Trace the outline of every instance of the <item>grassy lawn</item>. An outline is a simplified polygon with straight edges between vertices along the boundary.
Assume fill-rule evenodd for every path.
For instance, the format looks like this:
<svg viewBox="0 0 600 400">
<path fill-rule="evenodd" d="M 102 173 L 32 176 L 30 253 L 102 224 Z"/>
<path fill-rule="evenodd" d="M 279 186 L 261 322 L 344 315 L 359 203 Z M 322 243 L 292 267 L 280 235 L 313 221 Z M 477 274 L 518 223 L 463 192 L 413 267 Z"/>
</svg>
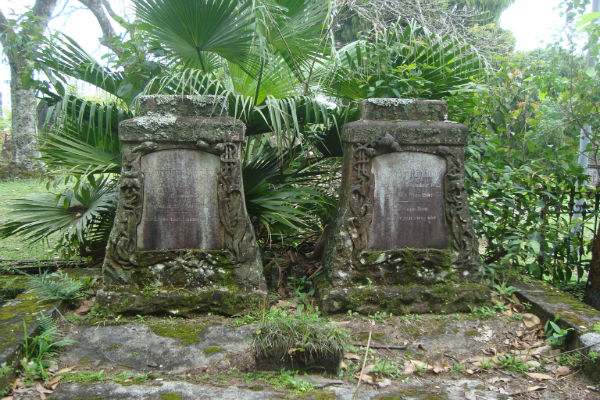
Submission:
<svg viewBox="0 0 600 400">
<path fill-rule="evenodd" d="M 53 257 L 52 244 L 42 243 L 37 243 L 30 245 L 17 236 L 4 239 L 0 239 L 0 260 L 48 259 Z M 24 180 L 4 181 L 0 181 L 0 224 L 7 220 L 9 208 L 10 200 L 27 197 L 39 193 L 46 193 L 45 184 L 38 179 L 22 179 Z"/>
</svg>

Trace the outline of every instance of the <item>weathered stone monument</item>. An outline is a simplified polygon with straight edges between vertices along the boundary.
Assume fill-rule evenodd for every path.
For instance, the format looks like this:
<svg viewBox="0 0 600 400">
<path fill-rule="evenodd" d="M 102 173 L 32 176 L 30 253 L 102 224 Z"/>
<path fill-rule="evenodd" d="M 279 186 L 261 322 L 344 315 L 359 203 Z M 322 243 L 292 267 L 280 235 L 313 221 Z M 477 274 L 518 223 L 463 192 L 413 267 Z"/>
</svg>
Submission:
<svg viewBox="0 0 600 400">
<path fill-rule="evenodd" d="M 104 289 L 97 298 L 99 304 L 117 312 L 164 312 L 217 311 L 221 313 L 235 313 L 260 302 L 266 288 L 257 243 L 245 206 L 241 170 L 240 145 L 244 138 L 245 126 L 241 121 L 228 117 L 226 99 L 212 96 L 142 96 L 138 117 L 121 122 L 118 134 L 122 142 L 122 168 L 119 203 L 103 266 Z"/>
<path fill-rule="evenodd" d="M 339 210 L 326 243 L 323 261 L 325 276 L 319 284 L 323 311 L 337 312 L 349 309 L 368 313 L 378 309 L 395 313 L 439 311 L 468 311 L 468 306 L 482 302 L 489 296 L 485 287 L 478 282 L 481 277 L 478 250 L 468 208 L 464 174 L 464 147 L 467 143 L 468 132 L 465 126 L 447 120 L 447 106 L 443 101 L 391 99 L 368 99 L 361 104 L 361 120 L 347 124 L 343 132 L 344 156 Z"/>
</svg>

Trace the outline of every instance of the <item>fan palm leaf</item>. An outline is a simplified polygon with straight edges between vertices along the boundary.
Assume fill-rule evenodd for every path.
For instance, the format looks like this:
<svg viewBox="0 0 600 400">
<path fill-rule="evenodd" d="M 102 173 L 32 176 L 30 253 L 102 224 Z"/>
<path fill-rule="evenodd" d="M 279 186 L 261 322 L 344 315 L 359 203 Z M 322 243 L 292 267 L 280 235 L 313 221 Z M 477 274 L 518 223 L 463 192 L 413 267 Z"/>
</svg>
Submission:
<svg viewBox="0 0 600 400">
<path fill-rule="evenodd" d="M 263 0 L 256 6 L 258 18 L 261 24 L 262 32 L 265 37 L 266 41 L 276 54 L 280 55 L 287 64 L 290 70 L 304 83 L 304 76 L 310 68 L 314 60 L 321 60 L 328 51 L 329 25 L 331 21 L 331 6 L 328 1 L 316 0 Z"/>
<path fill-rule="evenodd" d="M 208 52 L 216 54 L 231 62 L 243 65 L 247 62 L 254 35 L 254 25 L 255 21 L 251 0 L 179 0 L 175 2 L 167 0 L 134 0 L 136 14 L 148 27 L 147 31 L 150 36 L 162 43 L 171 56 L 183 61 L 186 65 L 199 67 L 206 72 L 210 70 L 205 63 L 204 53 Z"/>
<path fill-rule="evenodd" d="M 32 198 L 16 200 L 12 203 L 8 215 L 10 221 L 0 226 L 0 237 L 7 237 L 13 235 L 19 235 L 29 242 L 33 242 L 45 239 L 54 234 L 75 238 L 81 243 L 89 243 L 91 238 L 85 236 L 86 231 L 98 221 L 102 221 L 112 214 L 116 208 L 117 196 L 116 184 L 110 178 L 106 177 L 100 180 L 89 179 L 77 186 L 75 190 L 67 190 L 60 194 L 44 193 Z"/>
</svg>

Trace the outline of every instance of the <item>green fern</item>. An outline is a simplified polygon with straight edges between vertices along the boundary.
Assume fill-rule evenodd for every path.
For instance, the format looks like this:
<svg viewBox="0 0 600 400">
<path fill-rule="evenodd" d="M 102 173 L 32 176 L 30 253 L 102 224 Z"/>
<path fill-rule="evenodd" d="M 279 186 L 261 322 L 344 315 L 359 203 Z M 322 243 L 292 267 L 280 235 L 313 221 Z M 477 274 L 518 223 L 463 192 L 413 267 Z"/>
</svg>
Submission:
<svg viewBox="0 0 600 400">
<path fill-rule="evenodd" d="M 50 375 L 45 371 L 50 365 L 48 358 L 57 354 L 58 348 L 72 344 L 73 340 L 60 340 L 57 326 L 51 314 L 46 315 L 41 311 L 37 319 L 39 326 L 36 335 L 30 337 L 25 321 L 23 322 L 24 334 L 23 350 L 25 358 L 21 361 L 21 365 L 26 375 L 30 379 L 47 379 Z"/>
<path fill-rule="evenodd" d="M 71 302 L 83 296 L 82 290 L 84 285 L 81 281 L 69 277 L 68 275 L 61 271 L 51 273 L 44 272 L 38 275 L 28 275 L 28 279 L 27 284 L 28 288 L 33 290 L 39 295 L 42 300 L 53 301 L 62 301 Z M 40 317 L 40 323 L 47 322 L 47 321 Z"/>
</svg>

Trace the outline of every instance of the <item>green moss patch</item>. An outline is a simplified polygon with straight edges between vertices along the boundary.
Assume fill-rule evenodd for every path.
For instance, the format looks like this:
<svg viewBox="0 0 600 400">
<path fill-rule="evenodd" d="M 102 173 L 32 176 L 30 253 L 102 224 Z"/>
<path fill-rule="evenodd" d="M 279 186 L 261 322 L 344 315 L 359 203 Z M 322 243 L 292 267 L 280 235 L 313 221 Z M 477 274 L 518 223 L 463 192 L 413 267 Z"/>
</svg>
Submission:
<svg viewBox="0 0 600 400">
<path fill-rule="evenodd" d="M 160 395 L 159 399 L 162 400 L 182 400 L 183 398 L 182 396 L 176 393 L 164 393 Z"/>
<path fill-rule="evenodd" d="M 146 293 L 128 288 L 122 290 L 109 292 L 99 291 L 96 298 L 96 311 L 106 315 L 123 314 L 169 314 L 184 315 L 204 313 L 212 313 L 220 315 L 235 315 L 259 308 L 263 301 L 263 296 L 258 293 L 249 293 L 242 289 L 236 289 L 220 286 L 214 286 L 199 290 L 173 289 L 162 288 Z"/>
<path fill-rule="evenodd" d="M 490 298 L 489 288 L 485 285 L 476 283 L 466 282 L 460 284 L 450 283 L 442 283 L 430 285 L 416 284 L 381 286 L 373 285 L 325 290 L 321 292 L 321 309 L 326 313 L 337 313 L 349 310 L 355 311 L 365 315 L 371 315 L 379 311 L 391 312 L 395 315 L 401 314 L 424 313 L 440 313 L 469 312 L 469 307 L 480 306 L 489 304 Z"/>
<path fill-rule="evenodd" d="M 158 322 L 154 323 L 150 323 L 149 326 L 154 333 L 160 336 L 181 339 L 183 345 L 187 345 L 198 342 L 198 336 L 205 330 L 206 326 L 193 323 L 179 322 L 175 323 L 165 322 Z"/>
<path fill-rule="evenodd" d="M 222 348 L 216 346 L 214 347 L 209 347 L 204 350 L 204 352 L 206 355 L 210 355 L 216 353 L 224 351 Z"/>
</svg>

